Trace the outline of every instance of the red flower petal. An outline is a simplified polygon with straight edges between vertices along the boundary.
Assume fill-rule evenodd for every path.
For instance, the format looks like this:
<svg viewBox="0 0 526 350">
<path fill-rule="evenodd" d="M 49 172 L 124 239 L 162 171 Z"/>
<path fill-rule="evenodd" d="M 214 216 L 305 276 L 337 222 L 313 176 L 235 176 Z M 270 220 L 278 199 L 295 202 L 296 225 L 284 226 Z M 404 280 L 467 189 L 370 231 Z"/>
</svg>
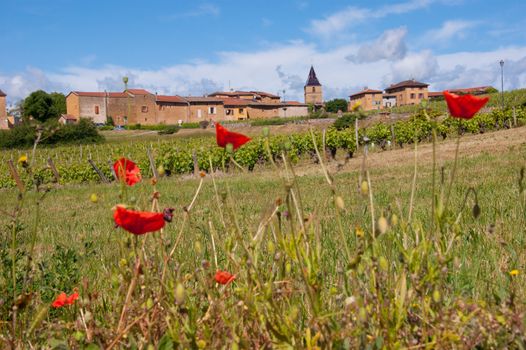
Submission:
<svg viewBox="0 0 526 350">
<path fill-rule="evenodd" d="M 62 292 L 61 292 L 52 303 L 52 307 L 57 308 L 63 307 L 66 303 L 67 299 L 67 297 L 66 293 Z"/>
<path fill-rule="evenodd" d="M 67 297 L 66 301 L 65 302 L 66 305 L 71 305 L 79 298 L 79 294 L 76 292 L 74 292 L 74 293 Z"/>
<path fill-rule="evenodd" d="M 242 134 L 229 131 L 218 123 L 215 124 L 216 132 L 216 139 L 218 146 L 225 148 L 227 144 L 232 144 L 235 151 L 237 149 L 252 139 Z"/>
<path fill-rule="evenodd" d="M 124 158 L 120 158 L 119 160 L 115 162 L 113 166 L 115 173 L 120 180 L 124 180 L 128 186 L 132 186 L 140 181 L 141 179 L 140 169 L 138 167 L 134 162 L 128 159 Z"/>
<path fill-rule="evenodd" d="M 215 275 L 215 280 L 217 283 L 225 285 L 235 280 L 236 276 L 229 273 L 230 272 L 218 270 Z"/>
<path fill-rule="evenodd" d="M 444 91 L 443 93 L 449 109 L 450 113 L 453 117 L 465 119 L 470 119 L 489 101 L 489 97 L 480 98 L 474 96 L 470 94 L 464 95 L 458 95 L 447 92 L 449 91 Z"/>
<path fill-rule="evenodd" d="M 128 210 L 121 206 L 118 206 L 114 212 L 114 219 L 116 224 L 129 232 L 137 235 L 141 235 L 150 232 L 158 231 L 165 226 L 164 213 L 145 212 L 139 211 Z"/>
</svg>

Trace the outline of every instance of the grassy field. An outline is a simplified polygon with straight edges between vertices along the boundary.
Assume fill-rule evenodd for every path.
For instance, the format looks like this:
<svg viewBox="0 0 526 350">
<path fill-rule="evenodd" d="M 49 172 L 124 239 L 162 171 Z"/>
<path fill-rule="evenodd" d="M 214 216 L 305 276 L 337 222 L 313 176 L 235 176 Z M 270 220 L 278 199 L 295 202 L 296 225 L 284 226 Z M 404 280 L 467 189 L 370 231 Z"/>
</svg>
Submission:
<svg viewBox="0 0 526 350">
<path fill-rule="evenodd" d="M 265 168 L 253 173 L 209 174 L 201 179 L 162 178 L 155 186 L 148 180 L 127 189 L 119 185 L 85 185 L 50 188 L 48 192 L 27 192 L 21 202 L 15 189 L 0 191 L 0 250 L 3 268 L 0 277 L 0 341 L 9 346 L 92 348 L 251 348 L 476 348 L 525 347 L 524 328 L 526 248 L 526 179 L 520 185 L 520 172 L 526 165 L 524 127 L 482 135 L 464 138 L 449 204 L 445 205 L 453 164 L 454 140 L 438 144 L 435 189 L 439 199 L 433 204 L 432 146 L 420 147 L 412 207 L 411 196 L 415 166 L 411 149 L 371 153 L 365 164 L 360 156 L 344 164 L 343 158 L 326 164 L 330 174 L 325 176 L 321 165 L 299 163 L 291 174 L 290 164 L 278 161 L 277 168 Z M 163 231 L 136 237 L 114 226 L 111 208 L 121 202 L 140 209 L 175 207 L 174 220 Z M 46 308 L 61 291 L 71 293 L 77 287 L 81 298 L 71 307 L 60 309 Z M 236 274 L 236 280 L 226 286 L 214 283 L 214 273 L 219 269 Z M 12 298 L 29 295 L 15 312 L 17 318 L 13 321 Z M 12 279 L 13 232 L 16 236 L 15 292 Z M 10 216 L 18 202 L 22 205 L 14 227 Z M 473 216 L 475 203 L 481 216 Z M 152 201 L 152 195 L 158 191 L 160 198 Z"/>
</svg>

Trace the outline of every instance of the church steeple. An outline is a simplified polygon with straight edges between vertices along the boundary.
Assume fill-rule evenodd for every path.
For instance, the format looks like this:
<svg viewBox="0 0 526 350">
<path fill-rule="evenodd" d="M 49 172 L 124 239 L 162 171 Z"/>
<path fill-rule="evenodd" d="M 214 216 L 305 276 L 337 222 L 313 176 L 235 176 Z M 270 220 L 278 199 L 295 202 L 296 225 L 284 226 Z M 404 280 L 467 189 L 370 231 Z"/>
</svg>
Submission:
<svg viewBox="0 0 526 350">
<path fill-rule="evenodd" d="M 316 106 L 321 106 L 323 103 L 323 99 L 322 86 L 319 81 L 314 70 L 313 66 L 311 66 L 306 84 L 304 87 L 304 98 L 306 104 L 310 104 Z"/>
<path fill-rule="evenodd" d="M 318 79 L 314 70 L 313 66 L 311 66 L 308 78 L 305 86 L 321 86 L 321 85 Z"/>
</svg>

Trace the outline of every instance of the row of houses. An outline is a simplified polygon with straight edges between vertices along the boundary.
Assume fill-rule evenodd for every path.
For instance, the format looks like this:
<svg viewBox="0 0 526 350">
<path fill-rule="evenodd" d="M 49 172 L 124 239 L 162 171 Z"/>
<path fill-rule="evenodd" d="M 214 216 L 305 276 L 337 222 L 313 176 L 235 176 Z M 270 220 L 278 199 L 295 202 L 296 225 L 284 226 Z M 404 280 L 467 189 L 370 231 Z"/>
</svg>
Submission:
<svg viewBox="0 0 526 350">
<path fill-rule="evenodd" d="M 415 105 L 420 103 L 424 100 L 442 99 L 442 92 L 429 92 L 428 89 L 429 84 L 424 83 L 411 79 L 391 85 L 383 91 L 366 88 L 349 96 L 349 101 L 348 106 L 350 111 L 358 107 L 366 111 L 387 109 L 392 107 L 408 105 Z M 490 86 L 483 86 L 471 88 L 453 89 L 449 91 L 458 94 L 464 94 L 468 93 L 478 95 L 487 93 L 494 88 Z"/>
<path fill-rule="evenodd" d="M 295 101 L 282 101 L 279 96 L 260 91 L 238 91 L 216 92 L 208 95 L 199 97 L 171 95 L 158 95 L 143 89 L 128 89 L 122 92 L 89 92 L 73 91 L 66 96 L 67 114 L 64 118 L 69 122 L 73 122 L 81 117 L 88 117 L 98 124 L 104 123 L 111 117 L 116 125 L 140 124 L 144 125 L 189 123 L 203 121 L 257 119 L 261 118 L 303 116 L 308 115 L 308 105 Z"/>
</svg>

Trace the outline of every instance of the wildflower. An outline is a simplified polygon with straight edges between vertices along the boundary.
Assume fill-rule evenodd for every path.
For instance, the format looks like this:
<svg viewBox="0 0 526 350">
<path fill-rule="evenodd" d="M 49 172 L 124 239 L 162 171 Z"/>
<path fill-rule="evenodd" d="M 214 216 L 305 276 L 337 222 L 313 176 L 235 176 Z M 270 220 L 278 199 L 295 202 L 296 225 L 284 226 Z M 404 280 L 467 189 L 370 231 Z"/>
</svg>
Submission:
<svg viewBox="0 0 526 350">
<path fill-rule="evenodd" d="M 216 123 L 216 139 L 218 146 L 226 148 L 228 144 L 232 144 L 233 150 L 237 149 L 252 139 L 242 134 L 229 131 L 218 123 Z"/>
<path fill-rule="evenodd" d="M 90 196 L 90 200 L 92 203 L 96 203 L 98 202 L 98 198 L 97 194 L 93 193 Z"/>
<path fill-rule="evenodd" d="M 25 155 L 21 155 L 18 160 L 18 163 L 27 163 L 28 159 L 27 155 L 23 154 Z"/>
<path fill-rule="evenodd" d="M 509 272 L 510 276 L 517 276 L 519 274 L 519 270 L 515 269 L 513 270 L 512 270 Z"/>
<path fill-rule="evenodd" d="M 121 180 L 125 181 L 127 185 L 132 186 L 137 183 L 141 181 L 141 177 L 140 170 L 136 164 L 132 161 L 128 159 L 124 158 L 120 158 L 119 160 L 115 162 L 113 166 L 116 176 Z"/>
<path fill-rule="evenodd" d="M 215 275 L 215 281 L 220 284 L 224 284 L 224 285 L 228 284 L 234 280 L 235 280 L 236 276 L 229 273 L 230 272 L 218 270 L 217 271 Z"/>
<path fill-rule="evenodd" d="M 58 308 L 68 305 L 71 305 L 78 299 L 79 295 L 76 291 L 68 297 L 65 292 L 61 292 L 53 302 L 51 307 Z"/>
<path fill-rule="evenodd" d="M 470 119 L 487 103 L 489 99 L 488 97 L 482 98 L 476 97 L 470 94 L 460 96 L 455 94 L 449 93 L 448 91 L 444 91 L 443 93 L 448 106 L 449 111 L 452 116 L 456 118 L 466 119 Z"/>
<path fill-rule="evenodd" d="M 357 226 L 355 228 L 355 233 L 357 237 L 363 237 L 364 235 L 364 231 L 361 227 Z"/>
<path fill-rule="evenodd" d="M 114 212 L 114 216 L 115 224 L 121 227 L 132 234 L 141 235 L 150 232 L 158 231 L 165 226 L 165 213 L 146 212 L 129 210 L 118 204 Z"/>
</svg>

